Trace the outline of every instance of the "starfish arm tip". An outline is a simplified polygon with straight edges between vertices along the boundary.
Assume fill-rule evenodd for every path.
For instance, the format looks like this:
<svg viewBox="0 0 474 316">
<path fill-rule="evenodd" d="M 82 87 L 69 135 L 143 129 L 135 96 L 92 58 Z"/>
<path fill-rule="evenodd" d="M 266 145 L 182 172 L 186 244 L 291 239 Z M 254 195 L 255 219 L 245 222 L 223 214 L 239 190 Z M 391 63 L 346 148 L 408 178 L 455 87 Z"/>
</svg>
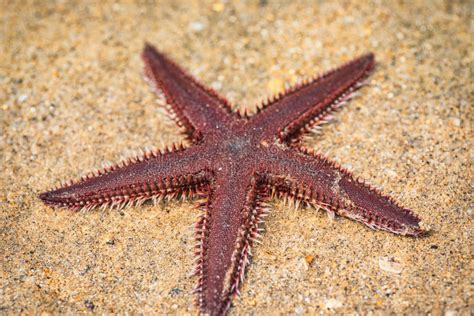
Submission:
<svg viewBox="0 0 474 316">
<path fill-rule="evenodd" d="M 41 200 L 43 203 L 47 204 L 48 199 L 49 195 L 49 191 L 45 191 L 47 192 L 44 192 L 37 194 L 37 198 Z"/>
<path fill-rule="evenodd" d="M 146 41 L 145 40 L 142 51 L 142 55 L 146 53 L 148 51 L 152 50 L 156 50 L 156 49 L 150 42 Z"/>
</svg>

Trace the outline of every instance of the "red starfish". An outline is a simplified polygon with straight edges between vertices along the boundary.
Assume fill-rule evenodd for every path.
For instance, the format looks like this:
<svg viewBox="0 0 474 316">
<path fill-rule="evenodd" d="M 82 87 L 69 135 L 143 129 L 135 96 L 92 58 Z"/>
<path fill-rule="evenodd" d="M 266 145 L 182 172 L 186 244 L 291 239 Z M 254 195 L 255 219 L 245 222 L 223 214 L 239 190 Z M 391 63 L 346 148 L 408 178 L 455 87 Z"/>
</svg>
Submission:
<svg viewBox="0 0 474 316">
<path fill-rule="evenodd" d="M 208 198 L 198 205 L 204 211 L 196 225 L 196 247 L 198 284 L 196 290 L 198 297 L 197 301 L 201 312 L 219 316 L 226 313 L 243 280 L 246 267 L 249 263 L 250 250 L 262 230 L 261 225 L 268 209 L 265 203 L 274 193 L 290 197 L 296 201 L 319 206 L 331 213 L 336 213 L 361 222 L 372 228 L 418 237 L 424 233 L 419 220 L 412 212 L 353 176 L 334 162 L 299 145 L 298 141 L 309 128 L 326 120 L 330 112 L 341 106 L 361 84 L 374 68 L 375 62 L 372 53 L 362 56 L 334 70 L 296 86 L 264 103 L 253 116 L 242 115 L 232 111 L 228 102 L 214 91 L 204 87 L 177 65 L 150 45 L 146 45 L 142 54 L 148 76 L 156 89 L 163 92 L 179 126 L 184 127 L 187 138 L 192 142 L 192 147 L 174 146 L 171 150 L 149 152 L 141 156 L 97 172 L 60 188 L 41 194 L 40 198 L 48 205 L 77 209 L 101 206 L 122 206 L 168 196 L 183 195 L 187 196 L 202 195 Z"/>
</svg>

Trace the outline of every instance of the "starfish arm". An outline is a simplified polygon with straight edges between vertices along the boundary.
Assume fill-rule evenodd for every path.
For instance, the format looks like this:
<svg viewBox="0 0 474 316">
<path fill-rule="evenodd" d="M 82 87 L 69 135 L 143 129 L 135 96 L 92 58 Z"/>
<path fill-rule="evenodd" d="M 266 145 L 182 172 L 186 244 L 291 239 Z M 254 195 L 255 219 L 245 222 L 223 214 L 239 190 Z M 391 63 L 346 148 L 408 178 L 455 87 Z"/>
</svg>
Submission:
<svg viewBox="0 0 474 316">
<path fill-rule="evenodd" d="M 166 56 L 147 43 L 142 53 L 142 58 L 145 64 L 145 70 L 146 74 L 151 81 L 155 89 L 163 91 L 165 97 L 175 114 L 178 125 L 184 126 L 186 134 L 192 141 L 196 141 L 200 139 L 202 135 L 214 133 L 218 133 L 220 129 L 229 124 L 231 119 L 235 119 L 232 114 L 230 106 L 226 99 L 222 98 L 215 91 L 205 87 Z"/>
<path fill-rule="evenodd" d="M 276 136 L 279 136 L 281 140 L 288 143 L 292 140 L 296 139 L 308 128 L 325 119 L 330 112 L 339 107 L 349 98 L 354 90 L 360 87 L 362 82 L 370 73 L 373 69 L 375 64 L 374 54 L 367 54 L 351 61 L 338 68 L 328 72 L 314 79 L 291 88 L 283 94 L 280 95 L 260 109 L 256 115 L 252 117 L 250 123 L 253 128 L 261 130 L 262 139 L 271 140 Z"/>
<path fill-rule="evenodd" d="M 259 226 L 266 211 L 260 201 L 257 183 L 258 179 L 249 173 L 235 175 L 228 175 L 218 174 L 211 186 L 207 202 L 200 205 L 205 212 L 196 225 L 196 251 L 197 259 L 196 274 L 200 277 L 196 288 L 198 305 L 202 313 L 212 315 L 225 315 L 235 295 L 237 295 L 239 286 L 243 280 L 246 265 L 249 263 L 250 248 L 258 235 Z"/>
<path fill-rule="evenodd" d="M 197 146 L 186 149 L 177 149 L 163 153 L 157 152 L 149 152 L 142 156 L 128 160 L 116 165 L 83 177 L 77 182 L 71 181 L 68 185 L 64 185 L 56 189 L 40 194 L 39 198 L 47 205 L 74 209 L 89 209 L 99 206 L 124 206 L 132 202 L 140 203 L 146 200 L 158 198 L 165 196 L 184 195 L 194 194 L 200 185 L 206 181 L 206 168 L 208 168 L 208 160 L 203 157 L 207 155 Z"/>
<path fill-rule="evenodd" d="M 426 232 L 420 227 L 420 219 L 409 210 L 401 206 L 391 198 L 383 195 L 382 193 L 361 181 L 353 178 L 350 172 L 324 157 L 307 152 L 284 150 L 285 159 L 276 159 L 271 165 L 269 184 L 275 187 L 279 192 L 309 203 L 318 205 L 327 210 L 363 223 L 372 228 L 388 231 L 398 234 L 414 236 L 420 236 Z"/>
</svg>

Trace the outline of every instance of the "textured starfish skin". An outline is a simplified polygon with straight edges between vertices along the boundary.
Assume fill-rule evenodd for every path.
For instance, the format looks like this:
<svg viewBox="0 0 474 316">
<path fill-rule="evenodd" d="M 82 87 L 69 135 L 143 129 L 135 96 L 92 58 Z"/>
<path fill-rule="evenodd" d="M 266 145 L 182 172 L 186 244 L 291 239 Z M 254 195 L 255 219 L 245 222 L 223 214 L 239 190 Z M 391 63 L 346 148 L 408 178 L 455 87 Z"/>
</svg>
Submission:
<svg viewBox="0 0 474 316">
<path fill-rule="evenodd" d="M 225 315 L 243 280 L 246 267 L 249 263 L 250 249 L 259 237 L 268 207 L 264 202 L 274 195 L 292 198 L 296 201 L 324 208 L 328 211 L 362 222 L 372 228 L 418 237 L 425 232 L 420 226 L 420 220 L 412 212 L 358 179 L 332 161 L 299 145 L 298 141 L 309 128 L 325 121 L 330 112 L 340 107 L 363 82 L 375 66 L 374 55 L 367 54 L 323 75 L 304 82 L 263 103 L 255 115 L 249 117 L 232 111 L 229 103 L 215 92 L 203 86 L 162 53 L 147 43 L 142 54 L 147 76 L 158 93 L 162 91 L 178 125 L 182 126 L 191 145 L 186 147 L 179 146 L 163 151 L 153 151 L 84 177 L 80 180 L 41 194 L 40 198 L 48 205 L 73 209 L 89 209 L 100 206 L 123 206 L 147 200 L 179 195 L 201 197 L 197 204 L 202 213 L 196 225 L 196 244 L 197 304 L 202 314 Z"/>
</svg>

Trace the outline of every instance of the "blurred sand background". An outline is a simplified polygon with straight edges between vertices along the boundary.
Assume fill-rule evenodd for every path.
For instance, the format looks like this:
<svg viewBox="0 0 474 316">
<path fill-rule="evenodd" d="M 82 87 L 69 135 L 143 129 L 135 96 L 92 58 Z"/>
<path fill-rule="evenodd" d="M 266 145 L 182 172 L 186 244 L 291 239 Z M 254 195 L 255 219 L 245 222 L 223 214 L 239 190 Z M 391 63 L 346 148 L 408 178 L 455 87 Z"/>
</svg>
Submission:
<svg viewBox="0 0 474 316">
<path fill-rule="evenodd" d="M 205 83 L 230 99 L 237 109 L 254 110 L 258 101 L 301 79 L 340 64 L 364 52 L 374 51 L 379 64 L 368 85 L 320 134 L 307 137 L 305 145 L 320 150 L 417 212 L 432 229 L 432 236 L 418 240 L 370 230 L 360 224 L 339 217 L 332 221 L 322 212 L 311 208 L 297 209 L 274 199 L 272 212 L 267 221 L 263 244 L 257 247 L 240 299 L 235 300 L 231 314 L 397 314 L 468 315 L 472 297 L 472 215 L 473 29 L 473 1 L 357 1 L 353 2 L 295 1 L 140 1 L 136 4 L 89 1 L 0 1 L 0 313 L 132 312 L 195 315 L 192 292 L 196 280 L 189 275 L 192 269 L 191 228 L 197 214 L 190 202 L 175 202 L 109 211 L 78 213 L 45 207 L 35 196 L 62 180 L 72 179 L 109 161 L 116 161 L 146 147 L 159 147 L 183 140 L 176 127 L 156 102 L 156 98 L 143 79 L 143 66 L 139 55 L 145 41 L 155 44 Z"/>
</svg>

